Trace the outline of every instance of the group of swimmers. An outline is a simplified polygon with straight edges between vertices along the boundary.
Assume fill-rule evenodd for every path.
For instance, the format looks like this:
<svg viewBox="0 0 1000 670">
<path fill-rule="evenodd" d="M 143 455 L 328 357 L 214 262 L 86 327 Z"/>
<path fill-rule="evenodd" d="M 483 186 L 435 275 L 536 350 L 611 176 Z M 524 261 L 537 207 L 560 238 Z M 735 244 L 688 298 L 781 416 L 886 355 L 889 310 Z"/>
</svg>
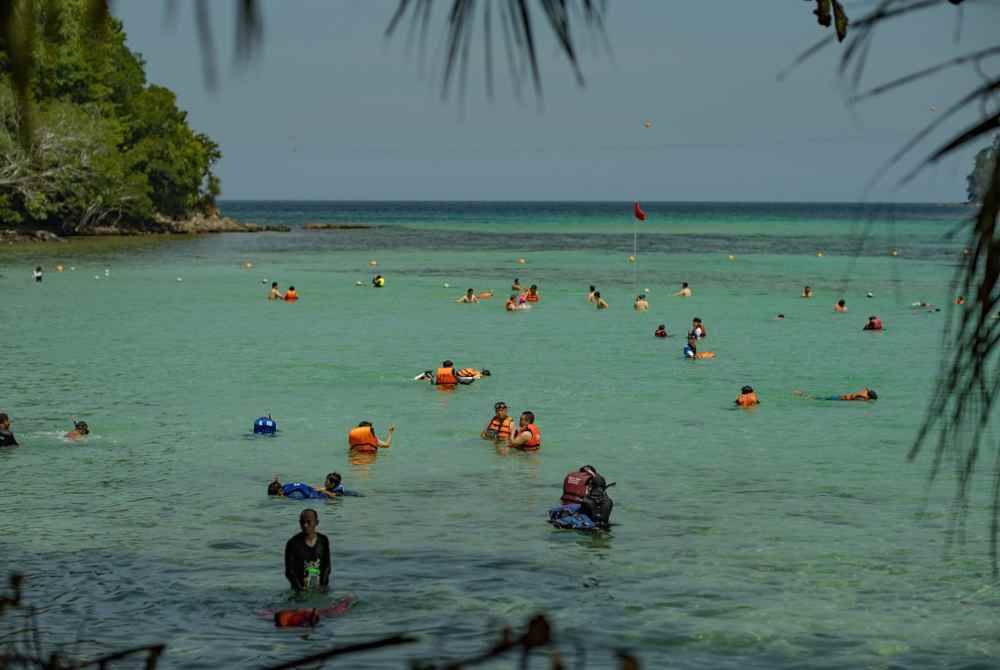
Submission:
<svg viewBox="0 0 1000 670">
<path fill-rule="evenodd" d="M 281 293 L 277 282 L 272 282 L 267 297 L 268 301 L 274 301 L 279 300 L 287 302 L 296 302 L 299 298 L 295 286 L 290 286 L 284 294 Z"/>
<path fill-rule="evenodd" d="M 0 412 L 0 448 L 6 447 L 13 448 L 21 446 L 14 435 L 11 429 L 11 420 L 8 414 L 4 412 Z M 90 433 L 89 427 L 86 421 L 73 419 L 73 429 L 65 433 L 63 437 L 74 442 L 82 440 L 87 437 Z"/>
</svg>

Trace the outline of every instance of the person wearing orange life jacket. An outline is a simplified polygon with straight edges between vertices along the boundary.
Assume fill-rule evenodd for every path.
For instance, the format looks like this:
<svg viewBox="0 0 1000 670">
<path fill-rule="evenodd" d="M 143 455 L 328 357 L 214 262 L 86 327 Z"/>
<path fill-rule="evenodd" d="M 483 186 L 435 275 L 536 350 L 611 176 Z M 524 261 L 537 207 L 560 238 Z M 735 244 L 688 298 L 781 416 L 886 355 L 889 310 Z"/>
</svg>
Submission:
<svg viewBox="0 0 1000 670">
<path fill-rule="evenodd" d="M 513 419 L 508 414 L 508 408 L 505 402 L 500 401 L 495 404 L 495 415 L 490 421 L 481 433 L 481 438 L 489 440 L 507 442 L 513 430 Z"/>
<path fill-rule="evenodd" d="M 287 302 L 293 302 L 298 300 L 297 292 L 294 286 L 290 286 L 284 295 L 282 299 Z"/>
<path fill-rule="evenodd" d="M 433 376 L 433 384 L 446 388 L 453 388 L 459 384 L 472 384 L 478 377 L 474 375 L 468 375 L 462 373 L 477 372 L 475 369 L 467 368 L 457 371 L 452 360 L 445 360 Z M 484 369 L 483 373 L 479 373 L 480 376 L 489 376 Z M 417 379 L 426 378 L 426 374 L 418 377 Z"/>
<path fill-rule="evenodd" d="M 537 291 L 537 285 L 532 284 L 525 295 L 526 302 L 531 303 L 535 303 L 540 300 L 540 296 Z"/>
<path fill-rule="evenodd" d="M 380 440 L 375 433 L 372 423 L 367 421 L 361 421 L 356 428 L 351 429 L 348 433 L 349 450 L 353 453 L 375 453 L 381 448 L 390 448 L 392 439 L 395 429 L 394 425 L 389 425 L 387 440 L 385 441 Z"/>
<path fill-rule="evenodd" d="M 751 386 L 747 385 L 742 387 L 740 395 L 734 403 L 740 407 L 747 408 L 761 404 L 754 390 Z"/>
<path fill-rule="evenodd" d="M 535 424 L 535 416 L 533 412 L 529 411 L 525 411 L 520 415 L 519 422 L 519 427 L 507 438 L 507 445 L 524 451 L 537 451 L 541 446 L 541 435 L 540 430 Z"/>
</svg>

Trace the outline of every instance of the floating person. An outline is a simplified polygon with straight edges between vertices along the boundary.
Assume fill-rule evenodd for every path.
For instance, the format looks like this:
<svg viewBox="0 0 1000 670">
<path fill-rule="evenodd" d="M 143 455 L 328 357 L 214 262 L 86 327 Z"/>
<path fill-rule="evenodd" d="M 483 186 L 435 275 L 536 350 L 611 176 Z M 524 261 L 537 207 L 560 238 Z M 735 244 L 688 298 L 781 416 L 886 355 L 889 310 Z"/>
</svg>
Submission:
<svg viewBox="0 0 1000 670">
<path fill-rule="evenodd" d="M 692 326 L 689 332 L 689 337 L 693 337 L 697 339 L 701 339 L 707 337 L 707 330 L 704 325 L 702 319 L 698 317 L 694 317 L 692 320 Z"/>
<path fill-rule="evenodd" d="M 315 509 L 309 508 L 302 511 L 299 516 L 299 524 L 301 532 L 292 537 L 286 544 L 284 555 L 285 575 L 294 591 L 324 591 L 328 589 L 332 569 L 329 542 L 326 536 L 317 532 L 318 522 L 318 513 Z"/>
<path fill-rule="evenodd" d="M 361 421 L 358 426 L 350 430 L 348 434 L 349 451 L 352 453 L 376 453 L 379 449 L 390 448 L 395 428 L 391 423 L 388 428 L 387 439 L 383 441 L 375 435 L 373 424 L 368 421 Z"/>
<path fill-rule="evenodd" d="M 286 302 L 293 302 L 298 301 L 299 297 L 296 290 L 294 286 L 290 286 L 284 295 L 282 299 Z"/>
<path fill-rule="evenodd" d="M 959 305 L 964 305 L 966 301 L 965 297 L 961 295 L 960 295 L 955 299 L 954 304 Z"/>
<path fill-rule="evenodd" d="M 523 451 L 536 451 L 540 449 L 542 443 L 540 430 L 535 423 L 535 416 L 533 412 L 529 411 L 525 411 L 520 415 L 518 428 L 508 436 L 507 442 L 507 446 L 519 449 Z"/>
<path fill-rule="evenodd" d="M 385 283 L 385 278 L 381 274 L 377 274 L 372 280 L 372 287 L 376 288 L 380 288 L 384 287 Z"/>
<path fill-rule="evenodd" d="M 692 297 L 692 291 L 689 286 L 688 282 L 682 282 L 682 286 L 681 289 L 673 294 L 674 296 L 685 297 Z"/>
<path fill-rule="evenodd" d="M 837 395 L 826 397 L 819 397 L 818 400 L 845 401 L 873 401 L 877 400 L 879 396 L 875 390 L 865 387 L 861 391 L 842 395 Z M 814 396 L 801 391 L 794 391 L 794 395 L 813 400 Z"/>
<path fill-rule="evenodd" d="M 41 266 L 36 266 L 32 273 L 32 277 L 36 283 L 41 283 L 43 280 L 43 271 Z"/>
<path fill-rule="evenodd" d="M 273 497 L 282 497 L 295 500 L 320 499 L 332 497 L 324 490 L 313 487 L 303 482 L 293 482 L 286 484 L 282 484 L 277 477 L 268 484 L 267 491 L 268 496 Z"/>
<path fill-rule="evenodd" d="M 514 279 L 511 286 L 511 290 L 514 291 L 518 291 L 518 292 L 523 290 L 522 286 L 519 284 L 519 280 L 518 278 L 514 278 Z"/>
<path fill-rule="evenodd" d="M 747 408 L 755 406 L 760 404 L 758 397 L 752 386 L 746 385 L 741 388 L 740 396 L 735 400 L 735 404 L 740 407 Z"/>
<path fill-rule="evenodd" d="M 281 300 L 283 296 L 282 295 L 278 287 L 278 282 L 272 282 L 267 298 L 268 300 L 273 301 Z"/>
<path fill-rule="evenodd" d="M 475 292 L 473 288 L 469 288 L 466 293 L 460 298 L 455 302 L 460 303 L 478 303 L 479 299 Z"/>
<path fill-rule="evenodd" d="M 348 497 L 363 497 L 363 494 L 345 489 L 342 483 L 342 476 L 337 472 L 331 472 L 326 475 L 323 486 L 318 489 L 322 491 L 329 497 L 345 496 Z"/>
<path fill-rule="evenodd" d="M 645 311 L 649 309 L 649 304 L 646 298 L 645 294 L 640 294 L 636 296 L 634 303 L 634 311 Z"/>
<path fill-rule="evenodd" d="M 589 290 L 587 294 L 587 303 L 596 303 L 597 298 L 594 296 L 598 295 L 596 287 L 594 285 L 590 285 Z"/>
<path fill-rule="evenodd" d="M 524 295 L 525 301 L 528 303 L 536 303 L 540 300 L 540 296 L 537 285 L 532 284 Z"/>
<path fill-rule="evenodd" d="M 499 401 L 494 404 L 495 410 L 495 415 L 488 423 L 485 428 L 481 433 L 481 438 L 489 440 L 506 442 L 513 431 L 513 419 L 508 414 L 508 406 L 503 401 Z"/>
<path fill-rule="evenodd" d="M 666 326 L 665 324 L 659 324 L 654 332 L 654 336 L 660 338 L 665 338 L 669 337 Z"/>
<path fill-rule="evenodd" d="M 608 484 L 592 465 L 584 465 L 578 470 L 567 474 L 564 480 L 560 505 L 549 511 L 549 522 L 559 528 L 587 531 L 604 530 L 610 526 L 610 520 L 613 508 L 613 502 L 606 490 L 615 484 Z"/>
<path fill-rule="evenodd" d="M 272 419 L 271 415 L 270 415 L 260 417 L 253 422 L 252 432 L 255 434 L 270 435 L 274 435 L 278 429 L 276 421 Z"/>
<path fill-rule="evenodd" d="M 456 375 L 460 380 L 465 379 L 479 380 L 483 377 L 487 377 L 491 376 L 491 372 L 487 369 L 478 370 L 474 368 L 463 368 L 456 371 Z"/>
<path fill-rule="evenodd" d="M 834 307 L 834 311 L 838 313 L 846 313 L 848 310 L 846 306 L 846 301 L 842 298 L 837 301 Z"/>
<path fill-rule="evenodd" d="M 72 431 L 67 432 L 64 436 L 66 438 L 75 441 L 81 440 L 90 434 L 89 427 L 86 421 L 81 421 L 73 420 L 74 428 Z"/>
<path fill-rule="evenodd" d="M 880 318 L 874 315 L 873 316 L 869 316 L 868 321 L 863 328 L 863 330 L 870 331 L 883 331 L 883 324 Z"/>
<path fill-rule="evenodd" d="M 18 447 L 20 446 L 11 430 L 11 422 L 8 414 L 0 411 L 0 448 L 5 447 Z"/>
<path fill-rule="evenodd" d="M 804 286 L 801 296 L 803 298 L 808 299 L 813 297 L 813 289 L 809 286 Z"/>
<path fill-rule="evenodd" d="M 518 297 L 516 293 L 512 293 L 505 304 L 505 310 L 509 312 L 521 310 L 523 305 L 519 305 L 517 299 Z"/>
<path fill-rule="evenodd" d="M 601 310 L 608 309 L 609 305 L 606 300 L 603 299 L 600 292 L 598 291 L 594 293 L 594 304 L 596 305 L 596 309 Z"/>
<path fill-rule="evenodd" d="M 715 357 L 715 353 L 706 351 L 702 352 L 697 352 L 697 339 L 690 335 L 683 350 L 685 358 L 694 360 L 695 359 L 709 359 Z"/>
</svg>

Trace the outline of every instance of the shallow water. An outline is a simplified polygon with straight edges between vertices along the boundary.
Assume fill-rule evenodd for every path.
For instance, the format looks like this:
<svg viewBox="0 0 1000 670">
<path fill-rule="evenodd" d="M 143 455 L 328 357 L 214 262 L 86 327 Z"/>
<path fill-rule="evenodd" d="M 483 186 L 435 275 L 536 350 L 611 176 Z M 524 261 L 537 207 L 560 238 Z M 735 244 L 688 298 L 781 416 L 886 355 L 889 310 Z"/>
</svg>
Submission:
<svg viewBox="0 0 1000 670">
<path fill-rule="evenodd" d="M 539 609 L 551 613 L 567 654 L 583 644 L 590 667 L 610 667 L 616 647 L 633 649 L 649 668 L 996 667 L 999 648 L 995 611 L 1000 599 L 988 575 L 985 471 L 979 473 L 965 547 L 944 552 L 952 483 L 947 474 L 928 493 L 926 456 L 913 465 L 904 460 L 934 385 L 946 312 L 914 310 L 913 300 L 947 306 L 962 240 L 945 240 L 964 208 L 916 206 L 868 209 L 837 205 L 644 205 L 651 219 L 639 228 L 639 264 L 627 263 L 634 239 L 628 203 L 228 203 L 226 213 L 248 221 L 292 223 L 294 232 L 168 239 L 92 240 L 0 250 L 0 287 L 7 317 L 0 325 L 6 384 L 0 402 L 24 448 L 0 454 L 0 572 L 22 571 L 50 643 L 81 641 L 83 657 L 119 646 L 166 641 L 166 667 L 260 666 L 405 630 L 422 636 L 414 647 L 357 656 L 346 667 L 399 668 L 408 656 L 459 655 L 480 650 L 500 622 L 520 625 Z M 320 528 L 333 544 L 335 592 L 360 599 L 350 614 L 307 633 L 276 630 L 255 612 L 289 604 L 280 556 L 304 502 L 267 500 L 264 487 L 272 475 L 318 483 L 333 469 L 365 496 L 320 505 Z M 589 461 L 616 484 L 613 532 L 594 537 L 552 530 L 543 520 L 567 471 Z M 545 445 L 538 455 L 503 454 L 477 437 L 498 398 L 537 414 Z M 348 463 L 344 433 L 361 419 L 398 426 L 393 446 L 370 465 Z M 492 370 L 493 377 L 446 394 L 411 379 L 445 358 Z M 682 338 L 653 339 L 658 322 L 681 334 L 695 315 L 704 318 L 717 359 L 690 363 L 681 357 Z M 505 314 L 502 297 L 514 276 L 539 285 L 544 300 L 529 312 Z M 833 403 L 796 397 L 795 389 L 830 396 L 866 386 L 879 390 L 878 403 Z M 269 280 L 297 286 L 302 299 L 292 306 L 263 300 Z M 95 434 L 80 446 L 61 439 L 73 416 L 86 418 Z M 366 223 L 377 229 L 306 232 L 297 227 L 306 221 Z M 248 437 L 253 418 L 268 412 L 280 423 L 277 438 Z M 741 384 L 754 385 L 764 403 L 750 412 L 731 407 Z M 453 304 L 467 286 L 498 291 L 480 306 Z M 598 313 L 583 300 L 588 283 L 598 284 L 612 309 Z M 880 314 L 888 330 L 879 334 L 860 332 L 868 314 Z M 633 313 L 631 298 L 648 287 L 651 312 Z M 670 297 L 682 280 L 692 283 L 693 299 Z M 374 269 L 388 277 L 385 290 L 367 288 Z M 36 263 L 49 270 L 39 286 L 29 276 Z M 838 297 L 846 297 L 849 314 L 831 312 Z M 813 301 L 797 297 L 806 282 L 815 288 Z"/>
</svg>

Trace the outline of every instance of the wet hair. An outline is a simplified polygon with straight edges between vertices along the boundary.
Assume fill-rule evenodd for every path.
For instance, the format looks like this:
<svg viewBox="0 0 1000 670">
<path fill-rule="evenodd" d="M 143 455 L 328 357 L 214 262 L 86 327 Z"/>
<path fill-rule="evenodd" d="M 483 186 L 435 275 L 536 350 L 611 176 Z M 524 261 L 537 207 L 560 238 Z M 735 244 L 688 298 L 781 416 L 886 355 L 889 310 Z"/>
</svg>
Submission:
<svg viewBox="0 0 1000 670">
<path fill-rule="evenodd" d="M 474 293 L 474 289 L 472 288 L 468 288 L 467 290 L 467 294 L 472 294 Z"/>
<path fill-rule="evenodd" d="M 514 279 L 514 283 L 519 283 L 519 280 L 516 276 Z"/>
<path fill-rule="evenodd" d="M 290 285 L 289 290 L 294 291 L 295 289 L 295 287 Z"/>
<path fill-rule="evenodd" d="M 685 288 L 689 286 L 688 282 L 682 282 L 682 288 Z"/>
<path fill-rule="evenodd" d="M 443 367 L 453 367 L 454 365 L 453 361 L 449 360 L 451 359 L 447 359 L 443 361 L 442 366 Z"/>
<path fill-rule="evenodd" d="M 594 285 L 590 285 L 589 288 L 590 292 L 594 292 L 596 291 L 596 287 Z"/>
<path fill-rule="evenodd" d="M 484 369 L 480 371 L 481 376 L 491 376 L 491 372 L 487 369 Z"/>
<path fill-rule="evenodd" d="M 637 300 L 640 299 L 644 299 L 646 298 L 645 294 L 640 294 L 637 296 Z"/>
<path fill-rule="evenodd" d="M 267 495 L 272 496 L 280 495 L 282 490 L 282 486 L 280 482 L 276 479 L 268 483 L 267 491 Z"/>
<path fill-rule="evenodd" d="M 700 324 L 702 323 L 702 319 L 698 317 L 694 317 L 692 320 L 693 323 L 697 323 Z"/>
<path fill-rule="evenodd" d="M 877 319 L 878 317 L 874 315 L 868 317 L 869 319 L 869 321 L 873 321 Z"/>
<path fill-rule="evenodd" d="M 537 285 L 533 284 L 528 287 L 532 290 L 537 290 Z"/>
<path fill-rule="evenodd" d="M 523 413 L 522 411 L 522 416 L 527 418 L 529 423 L 534 423 L 535 421 L 535 416 L 533 412 L 529 411 L 524 411 Z"/>
<path fill-rule="evenodd" d="M 867 389 L 869 398 L 873 400 L 877 400 L 878 398 L 878 394 L 872 389 Z"/>
<path fill-rule="evenodd" d="M 845 304 L 845 300 L 844 299 L 840 299 L 839 301 L 838 299 L 837 305 L 842 306 L 846 305 Z"/>
<path fill-rule="evenodd" d="M 328 484 L 333 480 L 336 482 L 331 488 L 335 488 L 341 484 L 342 480 L 342 476 L 337 472 L 332 472 L 327 474 L 325 479 L 325 483 Z"/>
<path fill-rule="evenodd" d="M 666 330 L 666 325 L 664 324 L 659 324 L 657 327 L 658 331 L 660 329 Z"/>
<path fill-rule="evenodd" d="M 276 282 L 272 282 L 271 285 L 272 288 L 277 288 L 278 284 L 278 282 L 274 281 Z"/>
<path fill-rule="evenodd" d="M 784 319 L 785 317 L 785 315 L 779 313 L 777 316 L 778 319 Z"/>
<path fill-rule="evenodd" d="M 40 266 L 38 266 L 34 269 L 37 271 L 42 271 L 42 267 Z"/>
<path fill-rule="evenodd" d="M 9 417 L 8 413 L 0 412 L 0 423 L 5 423 L 9 421 Z"/>
<path fill-rule="evenodd" d="M 508 408 L 507 404 L 503 401 L 497 401 L 494 406 L 494 410 L 498 410 L 501 408 Z"/>
<path fill-rule="evenodd" d="M 74 421 L 74 428 L 84 434 L 89 434 L 89 427 L 86 421 Z"/>
<path fill-rule="evenodd" d="M 363 421 L 359 422 L 358 427 L 373 427 L 372 423 L 368 421 Z"/>
<path fill-rule="evenodd" d="M 754 391 L 751 385 L 746 385 L 741 388 L 741 393 L 744 394 L 753 393 Z"/>
<path fill-rule="evenodd" d="M 601 293 L 599 291 L 595 291 L 594 296 L 595 297 L 599 298 L 601 297 Z"/>
</svg>

